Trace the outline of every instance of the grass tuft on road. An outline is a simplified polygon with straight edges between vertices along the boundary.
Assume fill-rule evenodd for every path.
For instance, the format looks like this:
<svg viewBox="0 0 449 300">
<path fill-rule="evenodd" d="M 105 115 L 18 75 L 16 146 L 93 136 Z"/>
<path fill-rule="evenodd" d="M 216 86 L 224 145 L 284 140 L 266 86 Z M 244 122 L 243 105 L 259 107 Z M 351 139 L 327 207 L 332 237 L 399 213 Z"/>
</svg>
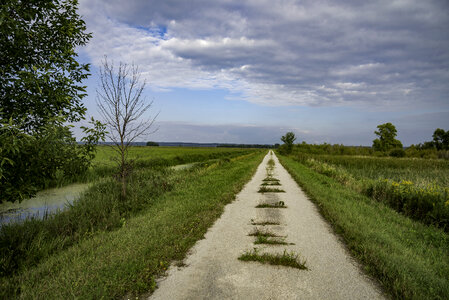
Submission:
<svg viewBox="0 0 449 300">
<path fill-rule="evenodd" d="M 255 239 L 254 244 L 258 245 L 259 244 L 278 245 L 292 245 L 292 243 L 288 243 L 283 240 L 286 238 L 282 237 L 272 238 L 264 236 L 256 236 L 256 241 Z"/>
<path fill-rule="evenodd" d="M 281 254 L 274 254 L 266 253 L 260 254 L 258 250 L 254 249 L 255 250 L 248 251 L 242 254 L 238 259 L 242 261 L 254 261 L 259 262 L 265 264 L 285 266 L 299 269 L 303 270 L 307 270 L 306 264 L 305 260 L 301 260 L 298 254 L 293 252 L 287 252 L 286 250 Z"/>
<path fill-rule="evenodd" d="M 280 236 L 268 230 L 260 230 L 260 229 L 256 227 L 255 229 L 248 234 L 248 236 L 255 236 L 272 237 L 278 237 Z"/>
<path fill-rule="evenodd" d="M 280 180 L 276 178 L 269 176 L 268 176 L 262 180 L 265 182 L 279 182 Z"/>
<path fill-rule="evenodd" d="M 284 193 L 285 191 L 281 189 L 277 188 L 271 188 L 264 186 L 263 186 L 257 191 L 260 193 Z"/>
<path fill-rule="evenodd" d="M 251 225 L 258 225 L 262 226 L 273 225 L 280 225 L 280 222 L 274 221 L 259 221 L 257 222 L 253 220 L 251 221 Z"/>
<path fill-rule="evenodd" d="M 287 208 L 287 207 L 283 201 L 278 201 L 280 202 L 272 203 L 274 204 L 264 203 L 260 204 L 255 207 L 258 208 Z"/>
</svg>

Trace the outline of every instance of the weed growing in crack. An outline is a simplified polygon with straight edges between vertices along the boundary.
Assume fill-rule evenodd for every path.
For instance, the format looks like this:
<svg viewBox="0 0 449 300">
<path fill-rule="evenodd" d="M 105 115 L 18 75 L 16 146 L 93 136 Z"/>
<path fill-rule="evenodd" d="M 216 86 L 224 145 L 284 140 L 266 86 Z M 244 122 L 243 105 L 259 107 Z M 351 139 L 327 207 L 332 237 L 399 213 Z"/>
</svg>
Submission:
<svg viewBox="0 0 449 300">
<path fill-rule="evenodd" d="M 266 221 L 256 222 L 253 220 L 251 220 L 251 225 L 258 225 L 262 226 L 271 225 L 280 225 L 280 222 L 272 221 Z"/>
<path fill-rule="evenodd" d="M 255 228 L 250 234 L 247 235 L 251 236 L 255 236 L 256 238 L 254 244 L 261 244 L 282 245 L 288 245 L 291 244 L 284 241 L 285 237 L 283 236 L 278 235 L 268 230 L 260 230 L 259 228 Z"/>
<path fill-rule="evenodd" d="M 268 161 L 267 165 L 267 169 L 274 169 L 275 163 L 275 162 L 271 157 Z"/>
<path fill-rule="evenodd" d="M 287 208 L 287 207 L 283 201 L 281 201 L 271 204 L 266 203 L 257 205 L 256 208 Z"/>
<path fill-rule="evenodd" d="M 256 227 L 252 232 L 247 235 L 250 236 L 256 236 L 273 237 L 279 237 L 281 236 L 274 234 L 276 233 L 271 232 L 268 230 L 260 230 L 260 229 Z"/>
<path fill-rule="evenodd" d="M 260 185 L 263 186 L 279 186 L 281 185 L 279 181 L 274 181 L 272 182 L 264 182 Z"/>
<path fill-rule="evenodd" d="M 268 176 L 264 179 L 262 180 L 265 182 L 279 182 L 280 180 L 271 176 Z"/>
<path fill-rule="evenodd" d="M 238 259 L 244 261 L 256 261 L 265 264 L 286 266 L 304 270 L 309 270 L 306 266 L 306 261 L 300 259 L 299 254 L 292 252 L 287 252 L 286 250 L 281 254 L 271 254 L 267 253 L 259 254 L 257 249 L 255 247 L 253 251 L 248 251 L 241 255 Z"/>
<path fill-rule="evenodd" d="M 260 193 L 264 193 L 271 192 L 278 193 L 285 192 L 284 190 L 277 188 L 271 188 L 264 186 L 260 187 L 260 188 L 258 192 Z"/>
<path fill-rule="evenodd" d="M 288 243 L 283 240 L 285 239 L 284 237 L 280 237 L 272 238 L 264 236 L 257 236 L 255 242 L 254 240 L 254 244 L 260 244 L 279 245 L 293 245 L 293 243 Z"/>
</svg>

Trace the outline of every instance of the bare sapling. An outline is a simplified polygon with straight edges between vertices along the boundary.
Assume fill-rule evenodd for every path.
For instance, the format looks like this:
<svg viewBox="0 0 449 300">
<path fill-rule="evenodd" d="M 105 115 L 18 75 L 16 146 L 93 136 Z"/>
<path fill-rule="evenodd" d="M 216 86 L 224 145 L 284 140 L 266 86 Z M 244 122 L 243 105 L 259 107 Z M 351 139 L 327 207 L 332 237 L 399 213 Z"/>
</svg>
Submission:
<svg viewBox="0 0 449 300">
<path fill-rule="evenodd" d="M 109 63 L 105 56 L 100 69 L 100 86 L 97 90 L 97 105 L 108 130 L 107 136 L 114 144 L 113 148 L 118 152 L 118 156 L 117 160 L 118 168 L 117 178 L 121 183 L 121 195 L 123 199 L 126 198 L 126 187 L 127 179 L 132 170 L 132 163 L 128 158 L 128 151 L 129 147 L 138 137 L 142 137 L 154 133 L 157 129 L 153 128 L 154 122 L 158 114 L 153 117 L 148 117 L 144 115 L 152 106 L 153 101 L 149 101 L 142 95 L 146 84 L 145 80 L 141 81 L 141 73 L 135 64 L 130 65 L 120 62 L 117 70 L 114 67 L 113 62 Z"/>
</svg>

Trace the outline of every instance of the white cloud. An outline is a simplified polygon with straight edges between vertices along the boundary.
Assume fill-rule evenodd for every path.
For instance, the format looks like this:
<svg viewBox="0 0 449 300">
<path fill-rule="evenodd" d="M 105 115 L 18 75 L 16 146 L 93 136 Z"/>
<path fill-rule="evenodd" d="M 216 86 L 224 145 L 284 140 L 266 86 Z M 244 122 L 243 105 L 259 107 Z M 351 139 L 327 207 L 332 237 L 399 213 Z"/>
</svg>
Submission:
<svg viewBox="0 0 449 300">
<path fill-rule="evenodd" d="M 125 6 L 121 0 L 93 1 L 83 0 L 80 4 L 80 11 L 94 37 L 84 50 L 95 64 L 99 65 L 104 55 L 116 61 L 134 62 L 139 65 L 151 88 L 159 91 L 179 87 L 195 89 L 209 89 L 222 88 L 230 90 L 235 96 L 248 101 L 265 105 L 360 105 L 370 107 L 385 105 L 399 109 L 413 105 L 424 107 L 430 105 L 447 107 L 449 68 L 449 31 L 444 29 L 449 27 L 448 4 L 444 1 L 378 1 L 372 2 L 346 1 L 265 1 L 255 0 L 243 2 L 235 0 L 207 1 L 203 0 L 189 1 L 162 0 L 158 1 L 128 1 Z"/>
</svg>

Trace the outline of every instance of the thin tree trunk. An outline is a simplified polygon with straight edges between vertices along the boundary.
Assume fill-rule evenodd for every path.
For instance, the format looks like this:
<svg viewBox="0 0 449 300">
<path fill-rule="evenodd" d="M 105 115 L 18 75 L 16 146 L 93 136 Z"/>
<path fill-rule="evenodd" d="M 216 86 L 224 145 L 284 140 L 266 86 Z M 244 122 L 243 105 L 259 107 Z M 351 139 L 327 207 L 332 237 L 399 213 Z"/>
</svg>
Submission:
<svg viewBox="0 0 449 300">
<path fill-rule="evenodd" d="M 122 186 L 122 199 L 125 199 L 126 197 L 126 181 L 127 173 L 126 175 L 128 165 L 126 165 L 125 154 L 125 147 L 122 140 L 121 147 L 121 170 L 120 174 Z"/>
</svg>

